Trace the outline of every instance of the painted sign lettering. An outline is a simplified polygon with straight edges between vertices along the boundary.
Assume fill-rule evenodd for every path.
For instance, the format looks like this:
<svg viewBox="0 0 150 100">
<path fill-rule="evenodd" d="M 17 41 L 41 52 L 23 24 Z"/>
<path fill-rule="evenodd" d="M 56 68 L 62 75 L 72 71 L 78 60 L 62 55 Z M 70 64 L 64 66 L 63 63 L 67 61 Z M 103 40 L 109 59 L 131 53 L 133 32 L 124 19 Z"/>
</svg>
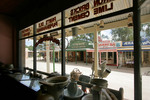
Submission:
<svg viewBox="0 0 150 100">
<path fill-rule="evenodd" d="M 109 11 L 114 9 L 114 2 L 112 2 L 116 0 L 93 0 L 92 2 L 88 2 L 79 6 L 75 7 L 69 11 L 70 15 L 69 13 L 70 17 L 68 18 L 69 22 L 73 22 L 77 21 L 81 19 L 91 18 L 93 16 L 91 15 L 96 15 L 104 12 Z"/>
<path fill-rule="evenodd" d="M 71 10 L 70 13 L 69 22 L 77 21 L 77 20 L 85 18 L 90 16 L 90 12 L 88 11 L 89 9 L 89 3 L 87 3 Z"/>
<path fill-rule="evenodd" d="M 103 41 L 98 44 L 99 48 L 103 48 L 112 47 L 121 47 L 121 43 L 123 42 L 120 41 L 116 42 L 112 42 L 109 40 L 105 40 Z"/>
<path fill-rule="evenodd" d="M 113 2 L 111 2 L 115 0 L 94 0 L 94 8 L 95 6 L 94 11 L 94 15 L 102 13 L 113 9 Z"/>
<path fill-rule="evenodd" d="M 123 41 L 122 46 L 134 46 L 134 42 L 133 41 L 129 41 L 128 42 L 124 42 Z M 141 45 L 150 45 L 150 41 L 148 40 L 143 40 L 141 43 Z"/>
<path fill-rule="evenodd" d="M 75 41 L 71 41 L 70 44 L 67 49 L 72 49 L 85 48 L 93 48 L 93 44 L 88 43 L 90 42 L 79 40 L 73 40 Z"/>
<path fill-rule="evenodd" d="M 52 28 L 54 28 L 58 26 L 58 22 L 56 21 L 56 17 L 57 16 L 53 17 L 38 23 L 37 33 L 39 33 L 43 31 L 48 30 Z"/>
<path fill-rule="evenodd" d="M 49 36 L 46 36 L 42 38 L 37 42 L 36 41 L 35 47 L 39 46 L 37 45 L 43 42 L 44 41 L 51 41 L 59 45 L 60 45 L 60 41 L 58 39 L 54 38 L 51 36 L 47 37 Z"/>
<path fill-rule="evenodd" d="M 22 38 L 27 37 L 33 35 L 33 26 L 31 26 L 26 28 L 22 30 L 21 29 Z"/>
</svg>

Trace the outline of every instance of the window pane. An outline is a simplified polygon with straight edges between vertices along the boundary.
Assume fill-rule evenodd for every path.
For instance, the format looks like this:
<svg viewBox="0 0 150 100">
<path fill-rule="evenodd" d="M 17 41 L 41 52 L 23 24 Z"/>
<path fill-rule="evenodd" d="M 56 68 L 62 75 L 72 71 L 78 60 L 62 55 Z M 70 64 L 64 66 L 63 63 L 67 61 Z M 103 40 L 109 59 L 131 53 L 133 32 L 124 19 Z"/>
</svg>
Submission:
<svg viewBox="0 0 150 100">
<path fill-rule="evenodd" d="M 142 30 L 141 33 L 142 46 L 141 57 L 142 57 L 141 60 L 142 64 L 141 68 L 142 80 L 142 100 L 147 100 L 148 96 L 149 98 L 150 92 L 149 93 L 150 87 L 149 85 L 150 81 L 150 46 L 149 42 L 150 42 L 149 36 L 150 30 L 150 23 L 145 23 L 140 26 L 142 26 L 141 29 Z"/>
<path fill-rule="evenodd" d="M 22 44 L 21 50 L 23 52 L 21 53 L 22 65 L 23 67 L 27 67 L 33 69 L 33 38 L 29 38 L 21 41 L 19 41 L 23 43 Z"/>
<path fill-rule="evenodd" d="M 58 72 L 60 75 L 61 73 L 61 62 L 60 60 L 61 56 L 60 58 L 61 52 L 60 45 L 57 44 L 57 42 L 60 42 L 60 31 L 59 31 L 57 36 L 51 36 L 51 33 L 46 34 L 42 35 L 36 37 L 37 41 L 35 42 L 39 45 L 36 46 L 37 54 L 37 70 L 49 73 Z"/>
<path fill-rule="evenodd" d="M 95 28 L 94 27 L 94 22 L 78 26 L 73 28 L 70 28 L 66 29 L 66 38 L 68 42 L 68 45 L 66 49 L 66 74 L 70 74 L 73 70 L 79 69 L 80 72 L 84 75 L 91 77 L 94 64 L 96 61 L 98 64 L 97 69 L 95 70 L 99 71 L 101 68 L 103 62 L 106 61 L 105 71 L 106 69 L 111 70 L 111 71 L 110 75 L 105 78 L 108 82 L 108 88 L 113 89 L 117 91 L 121 88 L 123 88 L 124 92 L 124 99 L 134 100 L 134 82 L 133 63 L 134 65 L 133 58 L 133 30 L 134 29 L 126 27 L 122 27 L 118 28 L 105 30 L 101 31 L 97 31 L 97 37 L 94 37 Z M 94 41 L 94 38 L 98 38 L 99 37 L 101 38 L 97 45 L 98 45 L 98 52 L 96 56 L 95 54 Z M 97 55 L 98 56 L 97 61 L 95 60 Z M 74 30 L 74 28 L 76 29 L 78 30 Z M 101 77 L 99 73 L 99 77 Z M 127 44 L 129 43 L 130 45 Z"/>
</svg>

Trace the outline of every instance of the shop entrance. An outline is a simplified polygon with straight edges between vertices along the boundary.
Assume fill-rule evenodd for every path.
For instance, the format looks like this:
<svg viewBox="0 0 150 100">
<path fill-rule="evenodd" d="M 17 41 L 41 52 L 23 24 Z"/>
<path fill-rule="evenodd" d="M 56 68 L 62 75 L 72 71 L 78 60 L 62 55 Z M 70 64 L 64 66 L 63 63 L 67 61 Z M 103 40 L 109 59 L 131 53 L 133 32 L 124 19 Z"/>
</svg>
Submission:
<svg viewBox="0 0 150 100">
<path fill-rule="evenodd" d="M 84 56 L 83 51 L 78 51 L 77 54 L 77 61 L 83 61 L 84 60 Z"/>
<path fill-rule="evenodd" d="M 114 52 L 114 64 L 117 64 L 117 61 L 116 52 Z"/>
<path fill-rule="evenodd" d="M 84 60 L 84 54 L 82 50 L 80 53 L 81 62 L 82 61 Z"/>
</svg>

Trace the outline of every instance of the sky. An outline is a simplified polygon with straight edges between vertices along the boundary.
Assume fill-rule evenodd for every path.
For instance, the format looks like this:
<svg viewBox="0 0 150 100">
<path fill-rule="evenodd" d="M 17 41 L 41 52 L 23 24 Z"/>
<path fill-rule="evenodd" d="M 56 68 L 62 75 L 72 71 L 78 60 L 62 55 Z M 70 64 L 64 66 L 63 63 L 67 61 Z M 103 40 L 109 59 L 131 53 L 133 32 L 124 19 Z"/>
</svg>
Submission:
<svg viewBox="0 0 150 100">
<path fill-rule="evenodd" d="M 33 39 L 26 39 L 25 41 L 25 45 L 28 46 L 33 46 Z"/>
<path fill-rule="evenodd" d="M 112 40 L 111 29 L 106 30 L 102 31 L 101 30 L 101 35 L 104 35 L 109 37 L 109 40 Z"/>
</svg>

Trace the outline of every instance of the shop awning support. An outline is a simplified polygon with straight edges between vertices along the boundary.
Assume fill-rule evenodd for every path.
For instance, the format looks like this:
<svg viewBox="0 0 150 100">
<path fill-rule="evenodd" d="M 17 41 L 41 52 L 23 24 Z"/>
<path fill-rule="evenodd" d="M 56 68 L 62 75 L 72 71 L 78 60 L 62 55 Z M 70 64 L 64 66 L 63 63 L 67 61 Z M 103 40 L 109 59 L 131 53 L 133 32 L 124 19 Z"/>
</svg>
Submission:
<svg viewBox="0 0 150 100">
<path fill-rule="evenodd" d="M 99 65 L 101 65 L 101 52 L 99 52 Z"/>
<path fill-rule="evenodd" d="M 86 59 L 86 66 L 87 64 L 87 51 L 85 51 Z"/>
<path fill-rule="evenodd" d="M 141 22 L 140 15 L 139 0 L 133 0 L 133 17 L 134 27 L 133 25 L 134 29 L 134 100 L 142 100 L 142 84 L 141 69 L 141 39 L 140 35 L 141 25 L 140 20 Z"/>
<path fill-rule="evenodd" d="M 98 36 L 97 29 L 97 25 L 94 25 L 95 29 L 94 36 L 94 76 L 97 77 L 98 77 Z"/>
<path fill-rule="evenodd" d="M 117 67 L 118 65 L 118 51 L 116 52 L 117 60 Z"/>
<path fill-rule="evenodd" d="M 67 53 L 67 64 L 68 62 L 68 51 L 66 51 Z"/>
<path fill-rule="evenodd" d="M 75 61 L 77 65 L 77 51 L 75 51 Z"/>
</svg>

